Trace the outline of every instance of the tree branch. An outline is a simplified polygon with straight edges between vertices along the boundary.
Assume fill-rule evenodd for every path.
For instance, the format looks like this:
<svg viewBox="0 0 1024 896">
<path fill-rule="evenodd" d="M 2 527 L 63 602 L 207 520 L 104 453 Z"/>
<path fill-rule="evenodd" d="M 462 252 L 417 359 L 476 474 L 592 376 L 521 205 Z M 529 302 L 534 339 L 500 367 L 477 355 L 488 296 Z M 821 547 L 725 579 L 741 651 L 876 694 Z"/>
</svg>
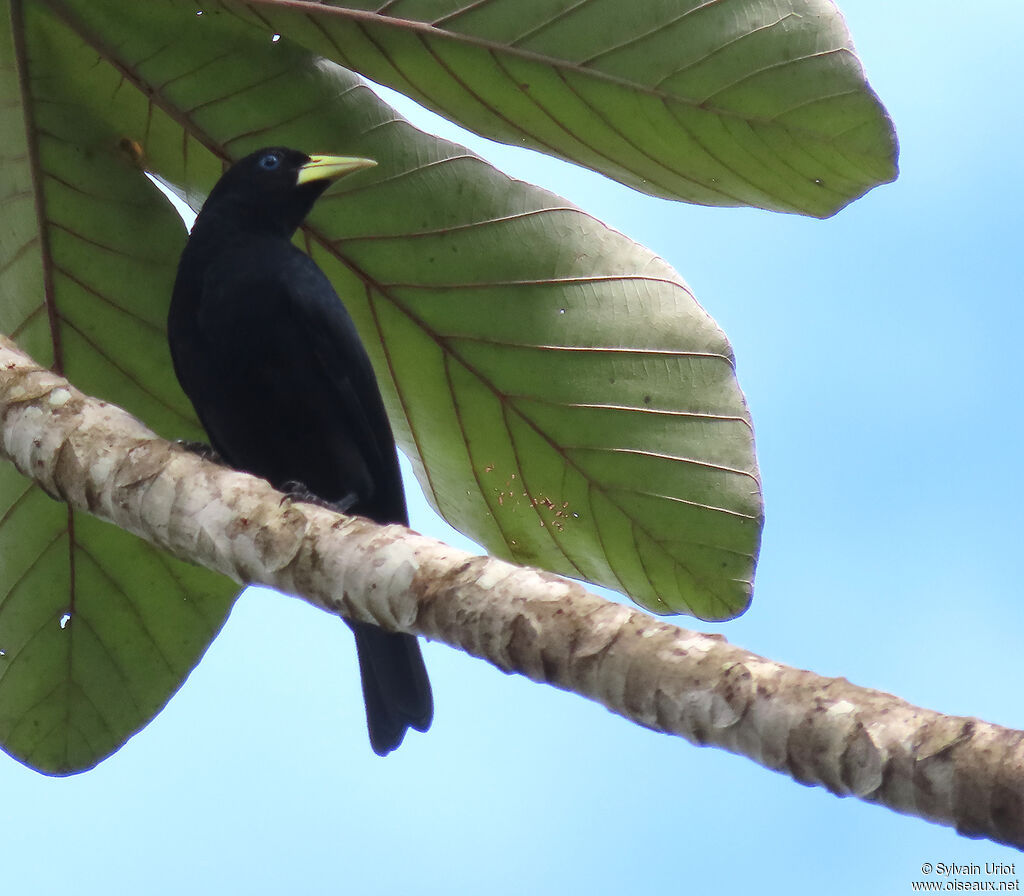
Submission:
<svg viewBox="0 0 1024 896">
<path fill-rule="evenodd" d="M 743 755 L 805 784 L 822 786 L 838 796 L 854 796 L 955 828 L 961 833 L 1024 848 L 1024 732 L 918 708 L 893 696 L 781 665 L 726 643 L 722 637 L 691 632 L 590 594 L 581 585 L 544 572 L 469 554 L 395 525 L 385 527 L 310 505 L 290 502 L 260 479 L 217 466 L 159 438 L 123 410 L 84 395 L 59 376 L 42 368 L 0 335 L 0 453 L 53 496 L 119 526 L 182 558 L 219 571 L 242 583 L 263 584 L 296 595 L 328 611 L 442 641 L 502 668 L 585 696 L 640 725 Z"/>
</svg>

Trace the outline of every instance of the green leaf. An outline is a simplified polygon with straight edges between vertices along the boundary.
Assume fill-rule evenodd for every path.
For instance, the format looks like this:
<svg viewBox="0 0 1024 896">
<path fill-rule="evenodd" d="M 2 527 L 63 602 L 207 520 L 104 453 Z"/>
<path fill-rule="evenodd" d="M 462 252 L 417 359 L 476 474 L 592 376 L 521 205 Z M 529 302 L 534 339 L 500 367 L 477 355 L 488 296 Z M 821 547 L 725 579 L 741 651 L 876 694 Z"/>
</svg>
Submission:
<svg viewBox="0 0 1024 896">
<path fill-rule="evenodd" d="M 555 195 L 508 178 L 462 147 L 421 133 L 400 118 L 351 73 L 224 11 L 197 16 L 191 3 L 137 4 L 121 0 L 13 2 L 12 35 L 4 35 L 2 59 L 4 143 L 1 173 L 8 224 L 0 230 L 0 325 L 41 360 L 54 363 L 84 390 L 125 406 L 166 437 L 196 436 L 191 410 L 173 380 L 162 329 L 182 235 L 174 214 L 142 174 L 154 170 L 198 206 L 227 163 L 265 144 L 370 156 L 380 165 L 345 180 L 319 203 L 299 240 L 327 272 L 352 313 L 372 355 L 397 434 L 429 498 L 446 518 L 494 553 L 620 589 L 650 609 L 724 619 L 743 611 L 750 599 L 762 514 L 752 430 L 726 339 L 673 270 L 653 254 Z M 131 538 L 65 511 L 4 469 L 1 509 L 0 736 L 9 752 L 45 771 L 69 772 L 99 761 L 157 711 L 200 655 L 228 612 L 230 583 L 157 555 Z"/>
<path fill-rule="evenodd" d="M 106 19 L 83 2 L 80 8 L 117 49 L 111 62 L 146 100 L 123 123 L 165 178 L 197 198 L 216 180 L 219 158 L 236 158 L 270 142 L 377 158 L 378 167 L 347 179 L 318 203 L 302 239 L 328 275 L 356 320 L 374 360 L 400 443 L 411 458 L 428 497 L 445 518 L 494 553 L 619 589 L 655 611 L 723 618 L 739 613 L 748 602 L 762 515 L 750 420 L 735 379 L 729 344 L 674 271 L 646 250 L 551 193 L 508 178 L 462 147 L 416 131 L 347 72 L 225 14 L 182 17 L 175 9 Z M 162 110 L 164 140 L 156 142 L 148 131 Z"/>
<path fill-rule="evenodd" d="M 82 388 L 125 406 L 168 437 L 202 435 L 171 371 L 163 329 L 168 296 L 184 234 L 177 216 L 144 175 L 109 110 L 110 72 L 96 67 L 96 54 L 37 5 L 16 3 L 0 21 L 0 197 L 5 215 L 0 231 L 0 329 L 12 335 L 41 362 L 56 367 Z M 42 772 L 65 775 L 93 766 L 149 721 L 183 682 L 225 620 L 237 587 L 219 575 L 178 561 L 126 533 L 51 500 L 8 465 L 0 466 L 0 741 L 7 752 Z M 60 76 L 56 78 L 50 62 L 61 59 Z"/>
<path fill-rule="evenodd" d="M 710 205 L 748 205 L 827 218 L 874 186 L 895 179 L 897 146 L 891 122 L 867 82 L 840 13 L 830 0 L 669 0 L 665 2 L 550 0 L 408 0 L 326 3 L 291 0 L 229 0 L 223 6 L 408 96 L 482 135 L 575 161 L 653 195 Z"/>
<path fill-rule="evenodd" d="M 112 753 L 156 715 L 193 668 L 224 621 L 237 587 L 201 568 L 185 564 L 86 514 L 73 513 L 6 469 L 0 477 L 0 561 L 3 571 L 0 605 L 0 741 L 7 753 L 36 769 L 53 775 L 84 771 Z"/>
</svg>

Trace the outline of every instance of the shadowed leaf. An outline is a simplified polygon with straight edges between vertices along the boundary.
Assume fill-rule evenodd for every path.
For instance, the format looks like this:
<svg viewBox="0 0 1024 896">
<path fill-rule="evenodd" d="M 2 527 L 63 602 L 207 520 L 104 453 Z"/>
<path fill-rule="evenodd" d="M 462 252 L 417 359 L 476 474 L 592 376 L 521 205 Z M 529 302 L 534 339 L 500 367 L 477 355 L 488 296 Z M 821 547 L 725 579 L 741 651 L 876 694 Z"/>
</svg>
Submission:
<svg viewBox="0 0 1024 896">
<path fill-rule="evenodd" d="M 15 4 L 12 17 L 0 19 L 0 198 L 5 211 L 0 233 L 0 329 L 12 335 L 42 363 L 51 364 L 83 389 L 125 406 L 167 436 L 202 436 L 171 371 L 163 330 L 166 302 L 184 235 L 176 214 L 145 177 L 114 119 L 106 115 L 112 83 L 92 52 L 72 31 L 37 6 Z M 117 749 L 161 709 L 192 669 L 226 619 L 237 586 L 222 577 L 174 559 L 130 535 L 55 502 L 5 464 L 0 466 L 0 741 L 7 752 L 40 771 L 62 775 L 86 769 Z"/>
</svg>

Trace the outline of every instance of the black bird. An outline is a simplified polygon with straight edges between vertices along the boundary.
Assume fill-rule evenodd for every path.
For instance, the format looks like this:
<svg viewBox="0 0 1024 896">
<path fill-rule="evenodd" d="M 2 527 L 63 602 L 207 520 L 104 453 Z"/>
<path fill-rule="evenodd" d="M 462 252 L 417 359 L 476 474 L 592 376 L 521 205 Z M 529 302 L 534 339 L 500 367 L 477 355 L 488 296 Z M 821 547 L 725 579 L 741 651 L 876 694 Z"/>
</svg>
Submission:
<svg viewBox="0 0 1024 896">
<path fill-rule="evenodd" d="M 371 364 L 353 322 L 320 267 L 289 241 L 320 195 L 337 178 L 376 163 L 368 159 L 309 155 L 292 149 L 275 147 L 259 150 L 233 165 L 214 186 L 197 218 L 180 261 L 169 314 L 168 337 L 176 374 L 217 452 L 230 465 L 268 480 L 275 488 L 312 494 L 321 501 L 382 523 L 409 523 L 394 441 Z M 370 624 L 347 621 L 355 635 L 370 739 L 373 750 L 382 757 L 398 746 L 409 726 L 423 732 L 431 725 L 433 709 L 431 690 L 417 639 L 411 635 L 390 633 Z"/>
</svg>

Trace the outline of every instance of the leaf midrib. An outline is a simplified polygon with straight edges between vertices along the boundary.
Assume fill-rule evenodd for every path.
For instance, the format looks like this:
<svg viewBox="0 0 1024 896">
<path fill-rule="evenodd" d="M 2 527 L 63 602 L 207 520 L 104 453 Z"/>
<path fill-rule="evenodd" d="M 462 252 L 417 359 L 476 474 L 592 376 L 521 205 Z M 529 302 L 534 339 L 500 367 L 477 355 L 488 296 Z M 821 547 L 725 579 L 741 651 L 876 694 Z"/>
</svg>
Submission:
<svg viewBox="0 0 1024 896">
<path fill-rule="evenodd" d="M 43 192 L 43 174 L 36 137 L 37 130 L 33 116 L 34 103 L 30 87 L 29 58 L 26 44 L 25 23 L 23 11 L 23 0 L 10 0 L 10 19 L 15 60 L 27 151 L 36 224 L 36 231 L 41 259 L 43 286 L 43 301 L 48 316 L 53 356 L 52 371 L 62 375 L 64 368 L 64 355 L 58 316 L 54 295 L 52 254 L 45 214 L 45 198 Z"/>
</svg>

